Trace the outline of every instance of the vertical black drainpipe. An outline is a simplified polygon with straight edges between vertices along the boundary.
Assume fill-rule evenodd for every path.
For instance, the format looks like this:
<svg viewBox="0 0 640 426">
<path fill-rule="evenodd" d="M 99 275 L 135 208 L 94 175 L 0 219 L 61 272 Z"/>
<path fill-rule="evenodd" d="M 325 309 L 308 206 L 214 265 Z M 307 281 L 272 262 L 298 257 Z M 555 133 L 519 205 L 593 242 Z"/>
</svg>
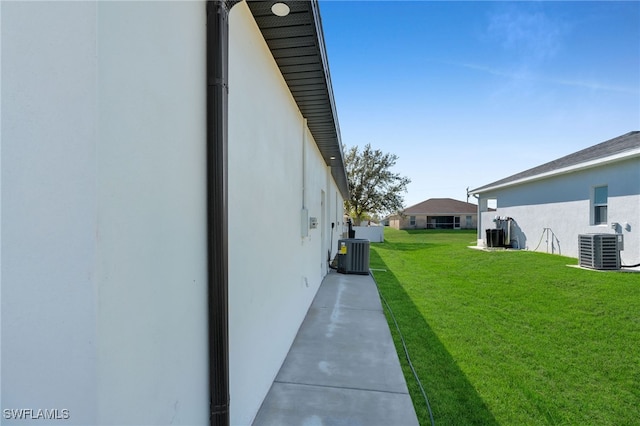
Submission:
<svg viewBox="0 0 640 426">
<path fill-rule="evenodd" d="M 229 381 L 228 350 L 228 286 L 227 173 L 228 105 L 228 63 L 229 11 L 237 1 L 212 0 L 207 2 L 206 10 L 207 16 L 207 211 L 208 245 L 208 296 L 209 352 L 210 422 L 212 426 L 229 426 Z"/>
</svg>

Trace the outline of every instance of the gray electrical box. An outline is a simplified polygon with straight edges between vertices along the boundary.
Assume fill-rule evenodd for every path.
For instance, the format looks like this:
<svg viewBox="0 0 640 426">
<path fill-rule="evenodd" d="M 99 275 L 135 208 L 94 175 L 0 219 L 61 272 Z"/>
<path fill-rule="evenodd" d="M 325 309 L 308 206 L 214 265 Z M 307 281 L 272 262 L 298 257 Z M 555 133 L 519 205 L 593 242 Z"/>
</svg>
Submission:
<svg viewBox="0 0 640 426">
<path fill-rule="evenodd" d="M 310 217 L 309 220 L 309 227 L 312 229 L 316 229 L 318 226 L 318 222 L 317 217 Z"/>
<path fill-rule="evenodd" d="M 369 250 L 370 242 L 366 239 L 342 239 L 338 241 L 338 272 L 346 274 L 354 274 L 369 275 Z"/>
</svg>

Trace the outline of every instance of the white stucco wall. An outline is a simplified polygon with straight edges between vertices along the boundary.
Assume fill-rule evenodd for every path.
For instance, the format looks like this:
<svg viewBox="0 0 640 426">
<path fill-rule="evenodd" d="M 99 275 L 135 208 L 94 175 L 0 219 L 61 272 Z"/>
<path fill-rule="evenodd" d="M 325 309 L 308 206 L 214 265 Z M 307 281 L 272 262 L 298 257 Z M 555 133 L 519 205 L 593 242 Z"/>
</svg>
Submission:
<svg viewBox="0 0 640 426">
<path fill-rule="evenodd" d="M 95 4 L 85 3 L 76 8 L 67 5 L 10 3 L 2 1 L 2 164 L 2 256 L 1 293 L 2 409 L 69 409 L 72 424 L 95 421 L 97 381 L 95 331 L 97 323 L 95 264 L 95 232 L 97 212 L 95 200 L 95 133 L 98 125 L 95 116 L 96 90 Z M 2 424 L 30 424 L 5 418 L 3 410 Z"/>
<path fill-rule="evenodd" d="M 337 246 L 338 230 L 342 229 L 342 199 L 308 129 L 246 4 L 242 2 L 233 8 L 230 15 L 229 140 L 229 299 L 231 424 L 237 425 L 250 424 L 278 371 L 327 269 L 327 251 L 332 244 Z M 318 228 L 308 230 L 308 236 L 302 238 L 301 213 L 304 206 L 308 211 L 308 216 L 318 218 Z"/>
<path fill-rule="evenodd" d="M 521 247 L 533 250 L 538 246 L 538 251 L 546 251 L 578 258 L 578 235 L 588 233 L 615 233 L 610 224 L 615 221 L 621 225 L 618 229 L 624 236 L 624 249 L 621 253 L 623 264 L 640 263 L 640 159 L 636 158 L 598 167 L 481 194 L 480 206 L 486 199 L 497 199 L 497 212 L 482 212 L 478 238 L 485 243 L 486 238 L 485 229 L 496 228 L 492 220 L 495 216 L 507 216 L 515 219 L 514 230 Z M 590 215 L 592 187 L 608 184 L 608 225 L 591 225 Z M 545 228 L 549 228 L 548 237 Z"/>
<path fill-rule="evenodd" d="M 69 418 L 64 424 L 207 424 L 208 413 L 206 309 L 205 130 L 205 2 L 2 2 L 2 273 L 1 292 L 2 314 L 2 409 L 68 409 Z M 3 414 L 2 424 L 43 424 L 43 420 L 9 420 Z"/>
<path fill-rule="evenodd" d="M 100 2 L 98 14 L 99 83 L 98 196 L 98 231 L 102 240 L 98 245 L 99 313 L 98 317 L 99 417 L 102 422 L 112 424 L 202 423 L 208 421 L 209 398 L 208 393 L 206 218 L 206 134 L 205 51 L 206 35 L 204 2 Z M 142 408 L 130 401 L 141 401 Z"/>
<path fill-rule="evenodd" d="M 1 257 L 2 348 L 0 408 L 69 410 L 65 424 L 207 424 L 209 414 L 206 299 L 206 183 L 205 2 L 0 2 L 2 32 Z M 244 2 L 233 8 L 230 19 L 229 186 L 229 268 L 231 419 L 233 425 L 251 423 L 282 362 L 327 269 L 328 250 L 333 258 L 342 226 L 343 200 Z M 318 227 L 301 236 L 301 210 L 318 219 Z M 2 417 L 2 424 L 32 424 Z"/>
</svg>

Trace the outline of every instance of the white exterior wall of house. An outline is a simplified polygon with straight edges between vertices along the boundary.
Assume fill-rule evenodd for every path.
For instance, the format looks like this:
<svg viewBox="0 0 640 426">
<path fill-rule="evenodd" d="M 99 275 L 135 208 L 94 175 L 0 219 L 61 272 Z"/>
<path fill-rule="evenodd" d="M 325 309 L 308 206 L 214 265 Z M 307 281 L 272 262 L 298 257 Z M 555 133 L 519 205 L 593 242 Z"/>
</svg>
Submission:
<svg viewBox="0 0 640 426">
<path fill-rule="evenodd" d="M 0 2 L 2 42 L 1 246 L 1 409 L 68 410 L 68 425 L 207 424 L 209 420 L 206 228 L 206 39 L 205 2 Z M 326 271 L 327 250 L 337 242 L 342 225 L 342 198 L 244 2 L 234 7 L 230 14 L 229 193 L 230 392 L 232 425 L 250 423 L 279 368 Z M 301 237 L 302 179 L 305 175 L 305 208 L 320 224 Z M 3 413 L 2 424 L 42 424 L 42 420 L 8 420 Z"/>
<path fill-rule="evenodd" d="M 505 216 L 514 218 L 512 242 L 521 248 L 553 253 L 578 258 L 578 235 L 589 233 L 616 233 L 610 226 L 613 221 L 621 225 L 617 230 L 624 235 L 624 249 L 621 253 L 622 263 L 629 264 L 640 262 L 640 159 L 636 158 L 609 164 L 487 192 L 480 194 L 479 206 L 481 210 L 481 223 L 478 229 L 479 244 L 486 245 L 486 229 L 496 227 L 493 221 L 495 216 Z M 601 185 L 608 185 L 608 212 L 607 225 L 592 225 L 591 208 L 592 188 Z M 486 212 L 487 199 L 497 199 L 497 211 Z M 547 235 L 545 228 L 551 229 Z"/>
<path fill-rule="evenodd" d="M 205 2 L 2 2 L 2 166 L 2 281 L 1 285 L 2 321 L 2 409 L 58 409 L 58 416 L 69 415 L 63 424 L 206 424 L 208 420 L 205 159 Z M 3 412 L 2 424 L 42 424 L 42 420 L 12 420 Z"/>
<path fill-rule="evenodd" d="M 246 4 L 242 2 L 233 8 L 230 15 L 229 132 L 229 235 L 230 373 L 231 425 L 249 424 L 257 412 L 281 365 L 327 270 L 328 249 L 335 255 L 343 213 L 342 198 L 293 98 Z M 309 217 L 317 218 L 318 228 L 307 230 L 308 236 L 302 237 L 301 220 L 303 206 L 307 209 Z"/>
</svg>

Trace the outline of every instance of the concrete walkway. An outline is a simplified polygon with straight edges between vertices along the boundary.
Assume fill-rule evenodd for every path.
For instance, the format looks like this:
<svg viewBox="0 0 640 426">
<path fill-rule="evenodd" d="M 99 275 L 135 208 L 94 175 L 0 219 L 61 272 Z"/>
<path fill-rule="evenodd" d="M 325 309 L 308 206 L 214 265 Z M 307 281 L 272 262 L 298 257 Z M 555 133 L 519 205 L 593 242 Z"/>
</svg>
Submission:
<svg viewBox="0 0 640 426">
<path fill-rule="evenodd" d="M 254 421 L 253 425 L 347 425 L 351 426 L 364 425 L 418 425 L 417 419 L 384 314 L 373 277 L 369 276 L 338 274 L 333 270 L 323 281 L 291 348 Z"/>
</svg>

